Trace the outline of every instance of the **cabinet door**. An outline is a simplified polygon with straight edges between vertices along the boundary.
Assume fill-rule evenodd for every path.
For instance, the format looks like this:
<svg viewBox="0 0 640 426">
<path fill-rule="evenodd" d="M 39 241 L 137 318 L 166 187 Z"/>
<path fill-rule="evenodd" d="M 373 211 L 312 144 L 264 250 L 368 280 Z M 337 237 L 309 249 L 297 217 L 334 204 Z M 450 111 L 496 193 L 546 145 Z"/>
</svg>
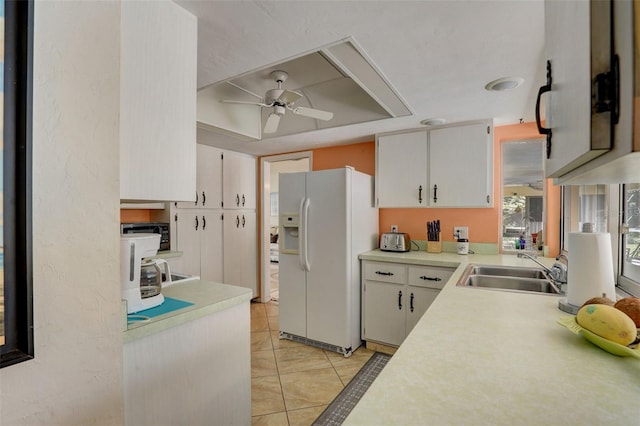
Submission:
<svg viewBox="0 0 640 426">
<path fill-rule="evenodd" d="M 199 144 L 197 147 L 197 187 L 199 191 L 199 205 L 204 208 L 222 208 L 222 150 L 208 146 Z"/>
<path fill-rule="evenodd" d="M 257 296 L 257 278 L 256 267 L 257 263 L 256 254 L 256 215 L 254 211 L 234 211 L 226 210 L 224 220 L 224 283 L 249 288 Z"/>
<path fill-rule="evenodd" d="M 187 212 L 186 211 L 176 213 L 176 250 L 180 251 L 184 254 L 175 262 L 171 262 L 174 268 L 179 268 L 174 272 L 178 272 L 200 276 L 201 270 L 201 229 L 202 221 L 197 211 L 193 211 Z"/>
<path fill-rule="evenodd" d="M 492 126 L 490 122 L 484 122 L 467 125 L 434 129 L 429 132 L 429 183 L 428 198 L 430 207 L 493 207 L 493 137 Z"/>
<path fill-rule="evenodd" d="M 610 2 L 598 1 L 545 1 L 545 57 L 551 64 L 552 90 L 547 96 L 547 122 L 544 126 L 552 129 L 550 157 L 545 161 L 545 172 L 548 177 L 558 177 L 608 151 L 611 147 L 610 128 L 610 113 L 592 114 L 592 88 L 596 74 L 607 72 L 610 68 L 609 30 Z"/>
<path fill-rule="evenodd" d="M 176 203 L 176 207 L 181 208 L 222 208 L 222 150 L 209 146 L 197 144 L 197 155 L 196 168 L 197 172 L 196 189 L 193 197 L 193 201 L 181 202 Z"/>
<path fill-rule="evenodd" d="M 223 220 L 222 216 L 223 212 L 220 210 L 207 210 L 201 212 L 200 216 L 201 220 L 200 243 L 201 251 L 200 262 L 201 260 L 200 273 L 201 279 L 214 282 L 223 283 Z"/>
<path fill-rule="evenodd" d="M 411 286 L 407 286 L 407 298 L 408 304 L 407 308 L 406 331 L 407 336 L 411 330 L 412 330 L 431 304 L 439 294 L 440 290 L 429 288 Z"/>
<path fill-rule="evenodd" d="M 376 173 L 375 180 L 376 202 L 377 207 L 427 207 L 427 131 L 418 131 L 378 136 L 376 144 Z"/>
<path fill-rule="evenodd" d="M 363 329 L 364 339 L 396 346 L 400 345 L 404 339 L 405 335 L 406 309 L 406 286 L 397 284 L 391 284 L 369 281 L 364 281 L 364 302 Z"/>
<path fill-rule="evenodd" d="M 250 210 L 256 208 L 256 160 L 254 157 L 225 150 L 223 160 L 223 200 L 225 209 L 246 209 Z"/>
<path fill-rule="evenodd" d="M 120 199 L 139 200 L 164 200 L 185 201 L 193 199 L 196 183 L 196 100 L 197 18 L 173 2 L 122 2 L 120 99 Z"/>
</svg>

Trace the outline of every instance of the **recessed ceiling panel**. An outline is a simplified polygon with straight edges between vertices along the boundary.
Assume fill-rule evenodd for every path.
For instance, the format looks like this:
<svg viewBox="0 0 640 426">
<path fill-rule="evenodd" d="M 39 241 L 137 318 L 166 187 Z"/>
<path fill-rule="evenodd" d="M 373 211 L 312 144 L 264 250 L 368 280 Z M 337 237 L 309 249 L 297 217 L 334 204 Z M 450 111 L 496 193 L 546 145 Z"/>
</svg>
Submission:
<svg viewBox="0 0 640 426">
<path fill-rule="evenodd" d="M 279 88 L 271 73 L 284 70 L 286 77 L 280 88 L 298 92 L 304 96 L 292 104 L 277 110 L 282 115 L 276 133 L 262 134 L 262 138 L 290 135 L 316 130 L 367 122 L 404 115 L 411 115 L 410 111 L 386 81 L 350 41 L 346 41 L 288 60 L 253 71 L 200 90 L 198 94 L 198 108 L 207 111 L 208 127 L 215 131 L 215 122 L 219 121 L 224 134 L 234 134 L 229 124 L 234 122 L 243 123 L 244 128 L 237 131 L 239 137 L 246 139 L 246 120 L 255 120 L 253 115 L 256 111 L 262 122 L 255 124 L 261 129 L 275 107 L 264 106 L 266 91 Z M 333 118 L 327 121 L 315 119 L 292 113 L 296 107 L 305 107 L 333 113 Z M 247 102 L 252 102 L 257 105 L 240 105 L 220 102 L 221 100 Z M 224 108 L 219 119 L 211 116 L 215 111 Z M 247 114 L 253 117 L 241 117 L 233 118 L 233 114 Z M 219 104 L 214 108 L 206 106 L 210 101 Z M 213 99 L 212 93 L 220 94 L 219 99 Z M 235 97 L 232 92 L 243 94 Z M 230 92 L 229 87 L 235 88 Z"/>
</svg>

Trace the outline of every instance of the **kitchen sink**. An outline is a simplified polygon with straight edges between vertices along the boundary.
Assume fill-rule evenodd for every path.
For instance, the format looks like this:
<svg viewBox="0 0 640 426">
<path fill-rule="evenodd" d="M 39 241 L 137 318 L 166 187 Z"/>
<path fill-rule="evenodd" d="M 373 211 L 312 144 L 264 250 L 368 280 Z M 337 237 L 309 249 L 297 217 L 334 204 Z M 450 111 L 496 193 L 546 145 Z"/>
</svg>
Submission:
<svg viewBox="0 0 640 426">
<path fill-rule="evenodd" d="M 533 268 L 505 267 L 501 266 L 481 265 L 469 265 L 465 270 L 458 282 L 457 286 L 519 292 L 555 295 L 560 295 L 560 291 L 554 283 L 546 277 L 545 273 L 541 269 Z"/>
</svg>

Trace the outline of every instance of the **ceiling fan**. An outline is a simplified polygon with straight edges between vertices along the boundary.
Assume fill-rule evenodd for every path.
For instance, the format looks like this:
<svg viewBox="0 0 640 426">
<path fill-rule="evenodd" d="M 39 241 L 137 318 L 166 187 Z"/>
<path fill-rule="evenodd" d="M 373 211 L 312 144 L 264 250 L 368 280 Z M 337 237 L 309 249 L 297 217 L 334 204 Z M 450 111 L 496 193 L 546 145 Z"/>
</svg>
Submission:
<svg viewBox="0 0 640 426">
<path fill-rule="evenodd" d="M 282 84 L 287 80 L 288 76 L 287 72 L 280 70 L 272 71 L 270 76 L 274 79 L 279 88 L 268 90 L 265 94 L 263 102 L 248 102 L 228 100 L 222 100 L 219 102 L 228 103 L 245 104 L 256 105 L 262 107 L 272 108 L 272 113 L 268 116 L 262 133 L 274 133 L 277 131 L 280 119 L 285 113 L 287 109 L 291 111 L 295 114 L 325 121 L 333 119 L 333 113 L 325 111 L 304 107 L 298 107 L 294 106 L 295 101 L 304 96 L 300 93 L 282 88 Z"/>
</svg>

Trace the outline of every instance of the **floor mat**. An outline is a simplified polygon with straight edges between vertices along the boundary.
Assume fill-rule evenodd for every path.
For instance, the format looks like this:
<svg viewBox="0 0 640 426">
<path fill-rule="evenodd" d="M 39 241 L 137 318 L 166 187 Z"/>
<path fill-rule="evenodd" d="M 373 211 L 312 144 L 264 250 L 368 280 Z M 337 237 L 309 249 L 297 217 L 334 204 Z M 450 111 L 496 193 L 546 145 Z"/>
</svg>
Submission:
<svg viewBox="0 0 640 426">
<path fill-rule="evenodd" d="M 313 426 L 341 425 L 346 418 L 375 379 L 387 363 L 391 356 L 376 351 L 372 356 L 342 391 L 328 406 L 314 422 Z"/>
</svg>

